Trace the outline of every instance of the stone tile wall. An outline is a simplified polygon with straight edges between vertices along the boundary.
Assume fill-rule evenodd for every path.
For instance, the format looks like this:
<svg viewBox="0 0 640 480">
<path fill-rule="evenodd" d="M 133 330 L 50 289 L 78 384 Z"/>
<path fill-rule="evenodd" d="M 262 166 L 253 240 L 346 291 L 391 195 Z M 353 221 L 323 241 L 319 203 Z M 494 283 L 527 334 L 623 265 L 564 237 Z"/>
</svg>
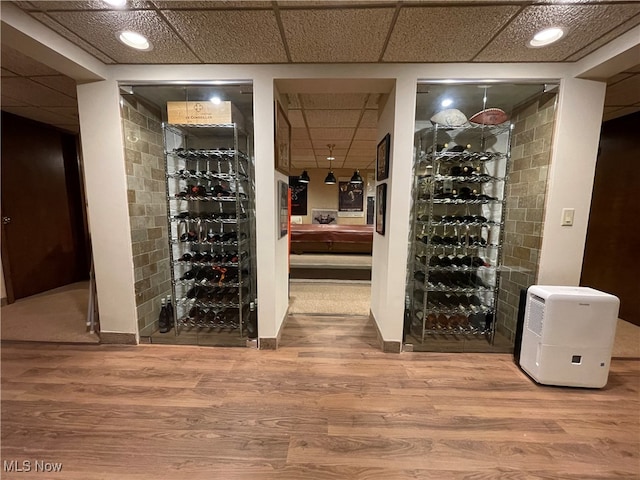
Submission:
<svg viewBox="0 0 640 480">
<path fill-rule="evenodd" d="M 171 293 L 167 218 L 163 139 L 160 112 L 128 95 L 122 97 L 121 114 L 125 139 L 125 161 L 127 178 L 129 210 L 135 278 L 135 288 L 139 331 L 144 334 L 153 332 L 156 328 L 162 299 Z"/>
<path fill-rule="evenodd" d="M 513 341 L 515 334 L 520 290 L 536 283 L 538 264 L 542 238 L 548 172 L 551 156 L 551 150 L 556 108 L 556 94 L 544 94 L 538 98 L 516 109 L 513 118 L 515 124 L 511 144 L 510 171 L 505 193 L 506 199 L 506 207 L 505 228 L 502 258 L 503 267 L 501 275 L 497 314 L 497 331 Z"/>
</svg>

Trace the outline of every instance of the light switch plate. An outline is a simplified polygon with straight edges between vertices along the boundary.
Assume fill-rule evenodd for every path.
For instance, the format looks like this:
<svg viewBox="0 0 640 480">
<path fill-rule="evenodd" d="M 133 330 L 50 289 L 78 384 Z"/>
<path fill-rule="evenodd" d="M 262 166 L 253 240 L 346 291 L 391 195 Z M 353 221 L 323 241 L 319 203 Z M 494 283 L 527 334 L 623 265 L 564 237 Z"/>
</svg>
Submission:
<svg viewBox="0 0 640 480">
<path fill-rule="evenodd" d="M 571 208 L 564 208 L 562 211 L 562 218 L 561 225 L 564 226 L 573 226 L 574 220 L 575 209 Z"/>
</svg>

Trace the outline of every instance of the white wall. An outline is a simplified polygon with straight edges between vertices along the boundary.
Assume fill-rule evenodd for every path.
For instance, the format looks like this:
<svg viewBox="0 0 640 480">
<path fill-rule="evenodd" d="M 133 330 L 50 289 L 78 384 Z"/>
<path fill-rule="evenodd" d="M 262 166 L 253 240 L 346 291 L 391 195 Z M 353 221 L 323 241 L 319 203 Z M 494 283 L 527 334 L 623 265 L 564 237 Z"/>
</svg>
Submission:
<svg viewBox="0 0 640 480">
<path fill-rule="evenodd" d="M 563 285 L 578 286 L 580 279 L 589 215 L 606 85 L 605 83 L 571 78 L 561 80 L 552 151 L 552 159 L 549 169 L 549 176 L 538 278 L 537 283 L 547 285 Z M 561 226 L 562 208 L 575 208 L 574 226 Z"/>
<path fill-rule="evenodd" d="M 118 86 L 116 81 L 110 80 L 77 86 L 77 90 L 88 214 L 90 225 L 101 332 L 113 332 L 138 334 L 131 238 L 128 209 L 126 178 Z"/>
<path fill-rule="evenodd" d="M 387 132 L 391 134 L 391 158 L 389 179 L 376 184 L 387 183 L 387 215 L 385 236 L 374 234 L 372 270 L 372 297 L 371 310 L 384 341 L 401 341 L 402 337 L 409 227 L 412 183 L 413 144 L 416 98 L 416 78 L 410 75 L 406 75 L 397 79 L 395 87 L 381 111 L 378 122 L 378 135 L 381 140 Z"/>
</svg>

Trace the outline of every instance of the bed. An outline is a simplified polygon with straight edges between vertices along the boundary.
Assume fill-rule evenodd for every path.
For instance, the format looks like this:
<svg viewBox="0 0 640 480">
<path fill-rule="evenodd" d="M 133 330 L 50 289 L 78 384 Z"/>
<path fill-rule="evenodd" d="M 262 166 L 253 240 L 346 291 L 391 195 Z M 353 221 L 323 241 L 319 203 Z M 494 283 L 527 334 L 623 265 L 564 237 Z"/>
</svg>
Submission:
<svg viewBox="0 0 640 480">
<path fill-rule="evenodd" d="M 291 224 L 291 251 L 296 254 L 309 253 L 367 253 L 371 255 L 374 225 L 348 225 L 326 224 Z"/>
</svg>

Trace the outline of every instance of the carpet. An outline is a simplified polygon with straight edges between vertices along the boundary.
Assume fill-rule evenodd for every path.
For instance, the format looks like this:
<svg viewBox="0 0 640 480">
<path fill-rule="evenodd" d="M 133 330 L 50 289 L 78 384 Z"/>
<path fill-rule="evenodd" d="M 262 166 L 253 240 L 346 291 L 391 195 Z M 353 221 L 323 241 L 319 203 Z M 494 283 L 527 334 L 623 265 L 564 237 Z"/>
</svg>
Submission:
<svg viewBox="0 0 640 480">
<path fill-rule="evenodd" d="M 72 284 L 19 300 L 9 305 L 3 306 L 0 311 L 0 337 L 2 341 L 25 341 L 85 343 L 99 343 L 99 335 L 88 333 L 86 325 L 89 291 L 89 281 Z"/>
<path fill-rule="evenodd" d="M 370 282 L 364 281 L 339 282 L 335 281 L 292 281 L 290 285 L 289 314 L 343 315 L 347 316 L 356 315 L 369 316 L 371 288 Z"/>
</svg>

